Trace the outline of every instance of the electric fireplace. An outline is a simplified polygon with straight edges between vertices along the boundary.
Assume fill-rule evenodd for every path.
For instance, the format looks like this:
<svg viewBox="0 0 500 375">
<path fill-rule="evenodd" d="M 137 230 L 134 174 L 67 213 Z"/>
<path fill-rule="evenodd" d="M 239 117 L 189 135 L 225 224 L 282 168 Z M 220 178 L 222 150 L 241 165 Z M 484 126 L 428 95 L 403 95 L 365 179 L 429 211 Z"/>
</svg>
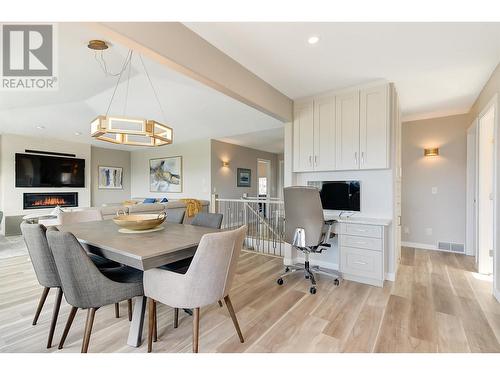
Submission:
<svg viewBox="0 0 500 375">
<path fill-rule="evenodd" d="M 57 206 L 64 207 L 74 207 L 78 206 L 78 193 L 74 192 L 63 192 L 59 193 L 23 193 L 23 209 L 31 209 L 52 208 Z"/>
</svg>

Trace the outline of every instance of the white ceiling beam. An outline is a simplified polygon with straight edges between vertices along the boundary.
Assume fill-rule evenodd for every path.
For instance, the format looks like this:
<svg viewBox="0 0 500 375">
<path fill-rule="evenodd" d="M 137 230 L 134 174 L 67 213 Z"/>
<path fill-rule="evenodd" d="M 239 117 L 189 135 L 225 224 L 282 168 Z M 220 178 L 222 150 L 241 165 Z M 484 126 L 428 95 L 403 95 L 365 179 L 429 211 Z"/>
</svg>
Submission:
<svg viewBox="0 0 500 375">
<path fill-rule="evenodd" d="M 180 73 L 190 77 L 218 91 L 284 122 L 292 121 L 293 101 L 266 82 L 192 31 L 181 23 L 173 22 L 120 22 L 118 23 L 90 23 L 86 24 L 112 41 L 133 49 Z"/>
</svg>

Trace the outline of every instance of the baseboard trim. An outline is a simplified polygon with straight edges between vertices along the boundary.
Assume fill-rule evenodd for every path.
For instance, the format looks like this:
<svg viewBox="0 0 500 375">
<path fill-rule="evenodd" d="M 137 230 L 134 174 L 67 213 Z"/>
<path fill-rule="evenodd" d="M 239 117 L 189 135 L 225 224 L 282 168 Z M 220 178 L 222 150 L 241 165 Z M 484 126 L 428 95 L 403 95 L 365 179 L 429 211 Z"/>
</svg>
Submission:
<svg viewBox="0 0 500 375">
<path fill-rule="evenodd" d="M 500 303 L 500 291 L 495 288 L 493 290 L 493 294 L 497 301 Z"/>
<path fill-rule="evenodd" d="M 395 281 L 396 277 L 395 278 L 395 273 L 386 273 L 385 276 L 385 280 L 391 281 Z"/>
<path fill-rule="evenodd" d="M 428 250 L 432 250 L 445 251 L 438 249 L 435 245 L 423 244 L 425 243 L 410 242 L 402 241 L 401 244 L 401 246 L 406 247 L 416 248 Z"/>
</svg>

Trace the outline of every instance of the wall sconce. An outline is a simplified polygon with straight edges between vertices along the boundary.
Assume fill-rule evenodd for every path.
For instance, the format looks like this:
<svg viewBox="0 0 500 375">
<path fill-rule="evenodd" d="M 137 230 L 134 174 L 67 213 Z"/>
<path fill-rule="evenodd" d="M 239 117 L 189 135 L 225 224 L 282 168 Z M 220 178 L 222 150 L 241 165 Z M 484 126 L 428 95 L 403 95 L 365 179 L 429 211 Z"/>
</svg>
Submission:
<svg viewBox="0 0 500 375">
<path fill-rule="evenodd" d="M 229 167 L 229 162 L 227 161 L 222 161 L 222 167 Z"/>
<path fill-rule="evenodd" d="M 439 148 L 435 147 L 437 148 L 424 148 L 424 156 L 426 157 L 435 156 L 439 156 Z"/>
</svg>

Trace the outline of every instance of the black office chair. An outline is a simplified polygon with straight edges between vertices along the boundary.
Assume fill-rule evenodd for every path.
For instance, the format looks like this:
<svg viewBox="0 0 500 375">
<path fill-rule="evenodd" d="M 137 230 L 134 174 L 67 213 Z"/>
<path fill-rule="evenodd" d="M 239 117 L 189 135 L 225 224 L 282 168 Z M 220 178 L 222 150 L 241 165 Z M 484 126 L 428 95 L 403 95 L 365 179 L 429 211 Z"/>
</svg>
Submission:
<svg viewBox="0 0 500 375">
<path fill-rule="evenodd" d="M 314 187 L 298 186 L 284 188 L 284 195 L 285 225 L 284 241 L 289 244 L 294 248 L 304 253 L 304 264 L 296 264 L 286 266 L 285 271 L 276 281 L 281 286 L 284 282 L 284 278 L 297 271 L 303 271 L 305 277 L 311 281 L 310 294 L 316 294 L 316 280 L 315 275 L 318 274 L 335 277 L 334 281 L 335 285 L 339 285 L 341 278 L 341 274 L 333 270 L 324 269 L 317 266 L 310 266 L 309 257 L 311 253 L 321 253 L 331 246 L 328 242 L 331 236 L 331 230 L 335 220 L 325 221 L 320 197 L 318 189 Z"/>
</svg>

